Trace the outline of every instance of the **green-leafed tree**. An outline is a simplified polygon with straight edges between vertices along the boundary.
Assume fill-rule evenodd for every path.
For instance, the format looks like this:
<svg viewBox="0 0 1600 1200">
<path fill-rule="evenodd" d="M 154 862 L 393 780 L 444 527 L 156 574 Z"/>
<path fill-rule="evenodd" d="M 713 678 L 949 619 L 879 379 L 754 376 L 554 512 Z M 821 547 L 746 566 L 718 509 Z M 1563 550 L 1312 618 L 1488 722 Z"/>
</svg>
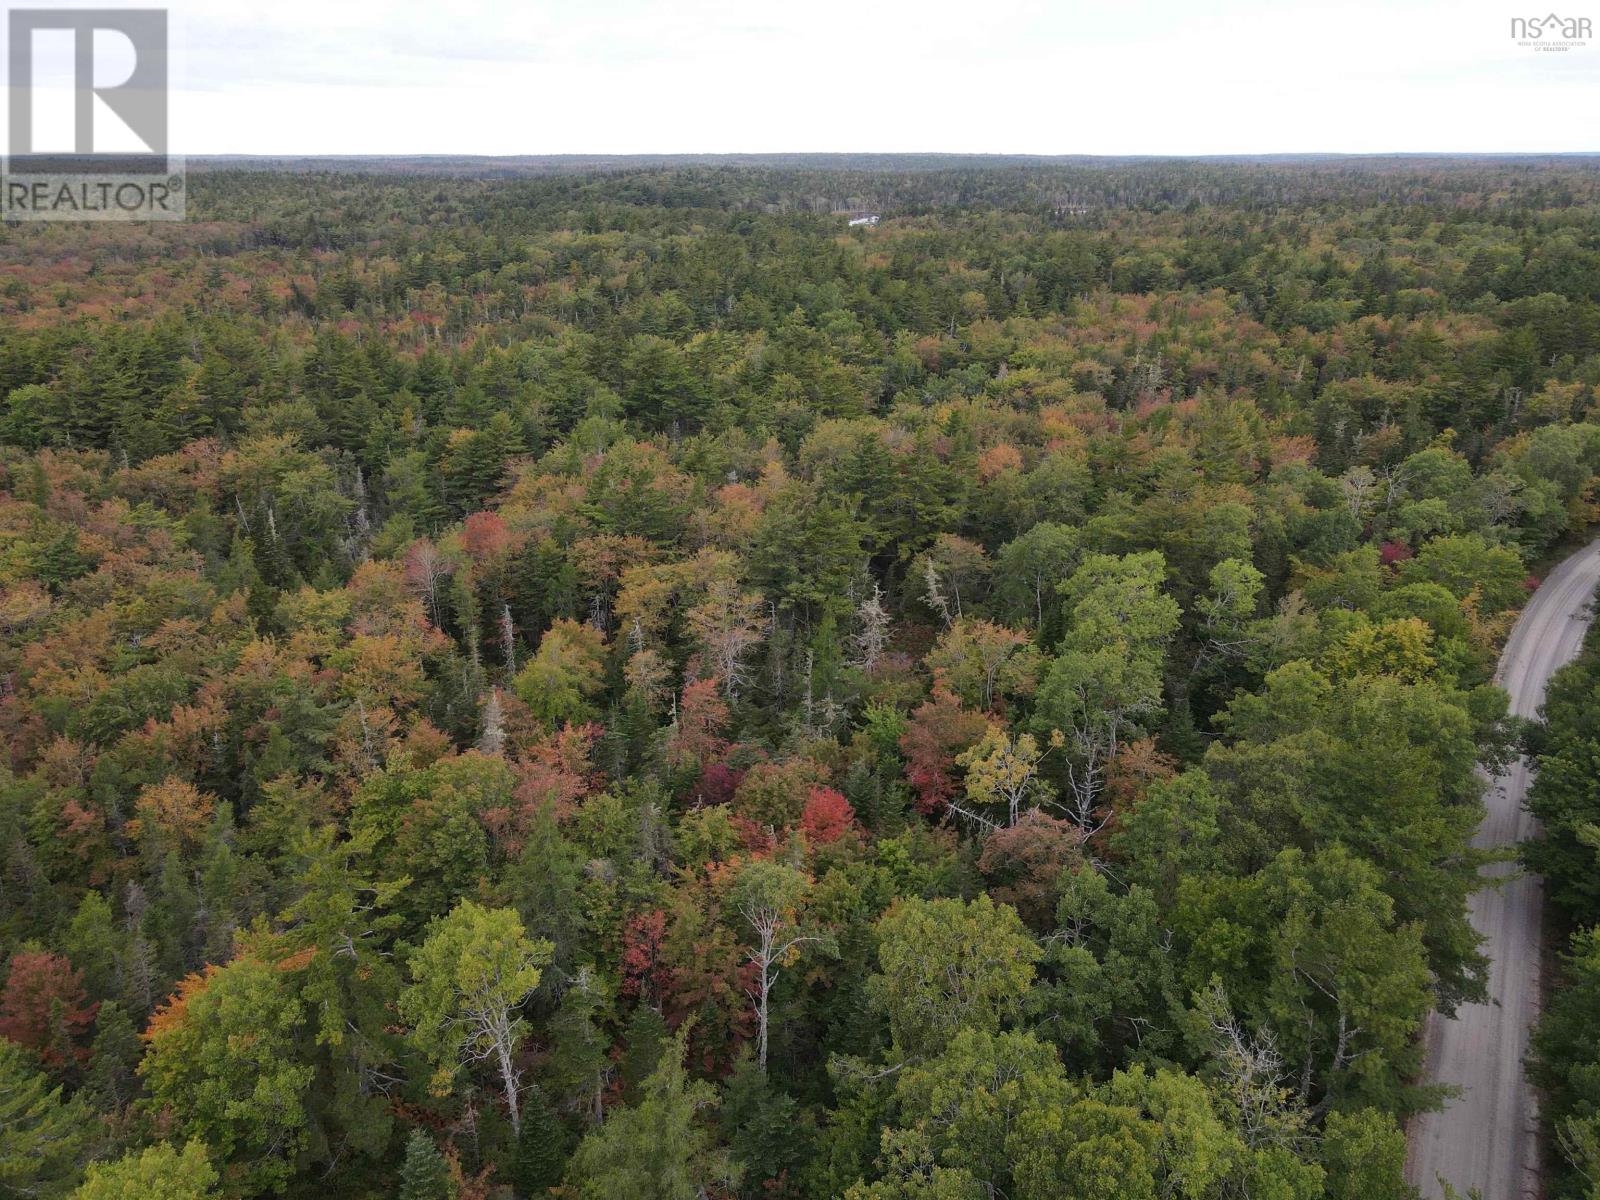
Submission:
<svg viewBox="0 0 1600 1200">
<path fill-rule="evenodd" d="M 218 1188 L 219 1175 L 210 1162 L 206 1146 L 198 1140 L 190 1140 L 180 1152 L 169 1143 L 162 1142 L 110 1163 L 91 1165 L 82 1185 L 73 1194 L 73 1200 L 213 1200 L 223 1194 Z"/>
<path fill-rule="evenodd" d="M 1019 1015 L 1041 953 L 1014 910 L 983 895 L 972 901 L 906 899 L 895 904 L 877 923 L 880 971 L 869 983 L 876 1006 L 887 1016 L 895 1054 L 913 1059 L 937 1053 L 964 1029 L 994 1033 Z"/>
<path fill-rule="evenodd" d="M 94 1128 L 87 1109 L 77 1099 L 64 1099 L 61 1087 L 52 1087 L 45 1075 L 35 1067 L 27 1050 L 6 1039 L 0 1037 L 0 1196 L 15 1200 L 36 1196 L 59 1197 L 66 1194 L 77 1180 L 83 1161 L 93 1149 Z"/>
<path fill-rule="evenodd" d="M 398 995 L 398 1011 L 411 1027 L 410 1039 L 436 1068 L 429 1086 L 438 1094 L 447 1094 L 463 1065 L 488 1061 L 497 1075 L 514 1133 L 521 1132 L 521 1070 L 516 1059 L 528 1026 L 519 1013 L 524 1000 L 539 986 L 542 967 L 549 962 L 551 944 L 529 940 L 518 915 L 511 909 L 488 909 L 464 899 L 448 914 L 435 920 L 407 962 L 412 983 Z"/>
<path fill-rule="evenodd" d="M 719 1145 L 711 1121 L 718 1103 L 717 1089 L 707 1082 L 691 1079 L 683 1064 L 687 1040 L 682 1032 L 644 1085 L 639 1102 L 614 1110 L 604 1125 L 581 1140 L 567 1168 L 566 1187 L 581 1200 L 608 1200 L 621 1195 L 646 1200 L 690 1200 L 736 1187 L 742 1171 Z"/>
</svg>

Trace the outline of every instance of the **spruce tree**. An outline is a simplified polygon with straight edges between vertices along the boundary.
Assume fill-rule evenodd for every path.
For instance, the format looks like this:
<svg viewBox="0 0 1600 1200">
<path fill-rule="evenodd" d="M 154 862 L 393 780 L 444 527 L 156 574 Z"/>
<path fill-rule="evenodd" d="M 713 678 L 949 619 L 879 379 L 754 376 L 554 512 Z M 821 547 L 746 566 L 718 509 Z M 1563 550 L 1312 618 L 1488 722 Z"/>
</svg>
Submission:
<svg viewBox="0 0 1600 1200">
<path fill-rule="evenodd" d="M 512 1180 L 519 1196 L 528 1198 L 541 1197 L 560 1182 L 569 1153 L 569 1142 L 567 1132 L 542 1089 L 533 1087 L 526 1100 Z"/>
<path fill-rule="evenodd" d="M 669 1044 L 670 1036 L 666 1022 L 656 1009 L 647 1004 L 640 1004 L 630 1019 L 625 1036 L 626 1047 L 619 1065 L 625 1100 L 632 1102 L 637 1098 L 641 1085 L 657 1068 L 662 1054 Z"/>
<path fill-rule="evenodd" d="M 453 1200 L 453 1188 L 447 1161 L 430 1136 L 420 1128 L 412 1131 L 407 1142 L 405 1157 L 401 1169 L 399 1200 Z"/>
<path fill-rule="evenodd" d="M 114 1000 L 103 1002 L 98 1011 L 90 1063 L 85 1079 L 83 1093 L 100 1111 L 110 1113 L 118 1111 L 138 1094 L 139 1086 L 135 1072 L 144 1047 L 138 1032 L 124 1005 Z"/>
</svg>

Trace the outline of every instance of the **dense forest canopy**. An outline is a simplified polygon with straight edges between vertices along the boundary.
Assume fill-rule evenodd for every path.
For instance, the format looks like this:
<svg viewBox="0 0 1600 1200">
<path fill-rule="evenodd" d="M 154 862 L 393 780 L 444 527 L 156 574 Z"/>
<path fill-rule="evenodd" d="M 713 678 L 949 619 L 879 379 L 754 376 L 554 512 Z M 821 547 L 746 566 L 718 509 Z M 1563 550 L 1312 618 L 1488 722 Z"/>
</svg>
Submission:
<svg viewBox="0 0 1600 1200">
<path fill-rule="evenodd" d="M 1491 671 L 1499 644 L 1549 554 L 1592 522 L 1600 450 L 1600 167 L 1595 160 L 979 161 L 799 160 L 678 163 L 200 165 L 180 226 L 4 226 L 0 248 L 0 1196 L 707 1197 L 901 1199 L 1405 1198 L 1403 1121 L 1442 1098 L 1416 1084 L 1423 1017 L 1483 996 L 1485 962 L 1465 913 L 1480 864 L 1481 765 L 1504 761 L 1518 737 Z M 1547 784 L 1562 905 L 1593 922 L 1594 813 Z M 1600 1170 L 1594 1083 L 1551 1066 L 1572 1163 Z M 1552 1063 L 1600 1056 L 1579 1010 L 1542 1036 Z M 1592 936 L 1572 964 L 1595 975 Z"/>
</svg>

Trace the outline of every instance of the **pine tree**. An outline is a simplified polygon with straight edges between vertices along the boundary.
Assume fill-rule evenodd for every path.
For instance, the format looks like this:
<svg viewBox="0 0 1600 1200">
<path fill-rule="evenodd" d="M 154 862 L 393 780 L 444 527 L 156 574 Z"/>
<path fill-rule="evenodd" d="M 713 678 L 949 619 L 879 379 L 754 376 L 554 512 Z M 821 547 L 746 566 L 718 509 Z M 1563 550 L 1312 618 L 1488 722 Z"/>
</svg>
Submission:
<svg viewBox="0 0 1600 1200">
<path fill-rule="evenodd" d="M 447 1161 L 430 1136 L 421 1129 L 414 1129 L 409 1137 L 401 1170 L 400 1200 L 453 1200 L 453 1189 Z"/>
<path fill-rule="evenodd" d="M 552 1049 L 547 1068 L 547 1077 L 559 1098 L 573 1112 L 587 1116 L 598 1126 L 603 1114 L 603 1095 L 610 1069 L 609 1040 L 600 1028 L 609 1007 L 610 997 L 602 982 L 583 966 L 563 995 L 559 1008 L 549 1025 Z"/>
<path fill-rule="evenodd" d="M 619 1064 L 619 1071 L 624 1090 L 624 1098 L 631 1102 L 636 1098 L 641 1085 L 656 1069 L 662 1054 L 669 1044 L 669 1031 L 665 1020 L 657 1010 L 648 1004 L 640 1004 L 634 1011 L 625 1034 L 626 1047 Z"/>
<path fill-rule="evenodd" d="M 110 903 L 100 891 L 90 890 L 84 895 L 65 935 L 63 946 L 75 967 L 81 971 L 85 988 L 91 996 L 100 997 L 112 994 L 117 982 L 118 959 L 123 939 L 116 928 Z"/>
<path fill-rule="evenodd" d="M 52 1089 L 44 1075 L 33 1067 L 26 1049 L 0 1037 L 0 1196 L 55 1195 L 69 1186 L 95 1125 L 78 1100 L 63 1101 L 60 1087 Z"/>
<path fill-rule="evenodd" d="M 745 1051 L 740 1058 L 726 1084 L 718 1123 L 734 1159 L 744 1166 L 747 1184 L 777 1180 L 797 1169 L 812 1151 L 813 1126 L 793 1098 L 773 1086 L 764 1069 Z"/>
<path fill-rule="evenodd" d="M 561 1181 L 570 1149 L 568 1135 L 542 1089 L 534 1086 L 526 1101 L 513 1174 L 513 1181 L 519 1196 L 532 1198 L 544 1195 Z"/>
<path fill-rule="evenodd" d="M 124 1007 L 115 1000 L 105 1002 L 98 1011 L 89 1067 L 86 1073 L 83 1092 L 100 1111 L 110 1113 L 118 1111 L 138 1094 L 138 1082 L 135 1072 L 144 1047 L 137 1030 Z"/>
</svg>

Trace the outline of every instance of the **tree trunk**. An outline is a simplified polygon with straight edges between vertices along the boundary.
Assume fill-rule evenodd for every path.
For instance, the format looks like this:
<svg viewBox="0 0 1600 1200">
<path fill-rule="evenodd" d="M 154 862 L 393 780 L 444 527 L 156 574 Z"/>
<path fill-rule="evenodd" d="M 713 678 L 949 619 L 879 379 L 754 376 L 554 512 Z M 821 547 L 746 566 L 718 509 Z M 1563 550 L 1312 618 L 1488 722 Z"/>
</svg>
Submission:
<svg viewBox="0 0 1600 1200">
<path fill-rule="evenodd" d="M 497 1054 L 506 1098 L 514 1136 L 520 1135 L 520 1110 L 518 1100 L 518 1081 L 516 1072 L 511 1059 L 511 1046 L 509 1037 L 497 1039 Z"/>
<path fill-rule="evenodd" d="M 772 935 L 763 930 L 761 951 L 758 963 L 760 974 L 757 1003 L 758 1035 L 758 1065 L 762 1074 L 766 1075 L 768 1050 L 768 1005 L 771 983 L 770 972 Z"/>
</svg>

